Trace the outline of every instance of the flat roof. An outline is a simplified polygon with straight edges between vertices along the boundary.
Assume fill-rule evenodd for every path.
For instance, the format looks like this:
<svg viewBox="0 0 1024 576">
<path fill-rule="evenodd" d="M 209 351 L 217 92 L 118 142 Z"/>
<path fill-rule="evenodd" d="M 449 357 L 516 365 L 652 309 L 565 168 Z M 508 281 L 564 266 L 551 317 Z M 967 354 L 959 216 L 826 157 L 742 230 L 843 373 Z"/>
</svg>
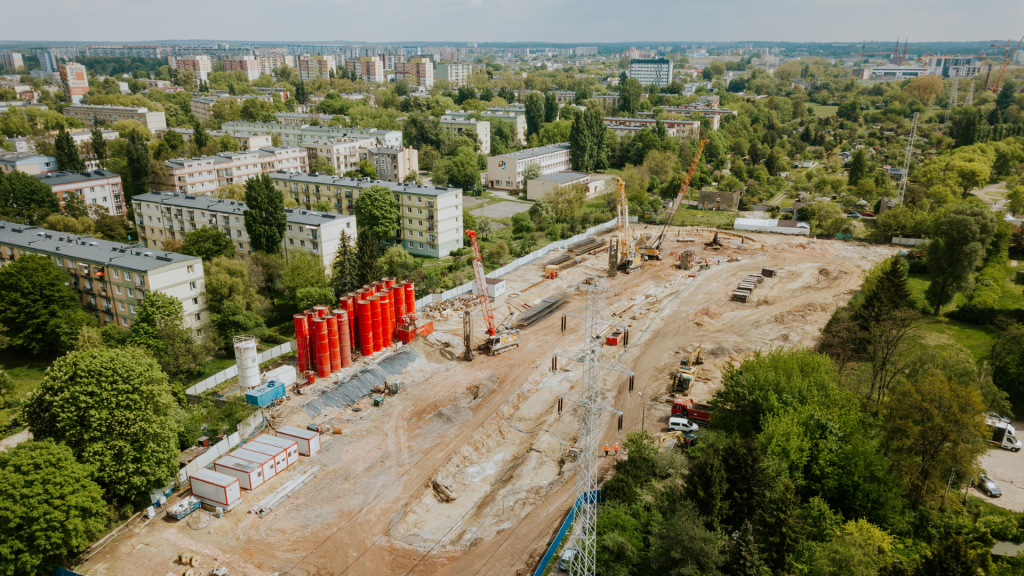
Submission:
<svg viewBox="0 0 1024 576">
<path fill-rule="evenodd" d="M 144 248 L 137 245 L 129 245 L 95 238 L 91 236 L 81 236 L 0 220 L 0 243 L 24 250 L 78 260 L 85 260 L 135 271 L 146 272 L 176 264 L 201 263 L 201 258 L 176 253 Z"/>
<path fill-rule="evenodd" d="M 579 172 L 570 171 L 566 172 L 559 172 L 540 176 L 534 180 L 539 180 L 555 182 L 561 184 L 572 182 L 584 178 L 588 178 L 590 174 Z"/>
<path fill-rule="evenodd" d="M 247 208 L 246 202 L 201 195 L 193 195 L 176 192 L 151 192 L 144 194 L 137 195 L 132 198 L 132 202 L 150 202 L 169 206 L 206 211 L 221 214 L 228 214 L 241 216 Z M 285 208 L 287 221 L 294 224 L 312 225 L 316 226 L 350 218 L 355 216 L 320 212 L 296 208 Z"/>
<path fill-rule="evenodd" d="M 452 192 L 462 192 L 461 188 L 419 185 L 384 181 L 367 178 L 350 178 L 320 174 L 290 173 L 282 171 L 270 173 L 272 179 L 318 184 L 328 186 L 340 186 L 363 189 L 375 186 L 384 186 L 395 192 L 423 195 L 438 196 Z"/>
<path fill-rule="evenodd" d="M 35 176 L 50 186 L 57 185 L 113 178 L 115 177 L 120 178 L 120 175 L 114 172 L 100 169 L 82 172 L 68 172 L 62 171 L 51 173 L 35 175 Z"/>
<path fill-rule="evenodd" d="M 533 158 L 553 153 L 566 151 L 570 150 L 570 144 L 566 142 L 528 149 L 497 156 L 492 156 L 492 158 L 511 158 L 516 160 Z"/>
</svg>

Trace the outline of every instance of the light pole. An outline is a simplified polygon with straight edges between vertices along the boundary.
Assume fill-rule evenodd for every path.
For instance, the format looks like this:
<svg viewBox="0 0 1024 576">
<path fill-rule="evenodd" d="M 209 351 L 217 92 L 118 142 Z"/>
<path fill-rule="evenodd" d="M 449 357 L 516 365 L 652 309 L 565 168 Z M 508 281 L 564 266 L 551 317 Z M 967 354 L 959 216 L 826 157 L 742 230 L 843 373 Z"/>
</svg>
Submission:
<svg viewBox="0 0 1024 576">
<path fill-rule="evenodd" d="M 642 429 L 645 429 L 645 405 L 643 401 L 642 391 L 639 391 L 638 394 L 640 398 L 642 411 Z"/>
</svg>

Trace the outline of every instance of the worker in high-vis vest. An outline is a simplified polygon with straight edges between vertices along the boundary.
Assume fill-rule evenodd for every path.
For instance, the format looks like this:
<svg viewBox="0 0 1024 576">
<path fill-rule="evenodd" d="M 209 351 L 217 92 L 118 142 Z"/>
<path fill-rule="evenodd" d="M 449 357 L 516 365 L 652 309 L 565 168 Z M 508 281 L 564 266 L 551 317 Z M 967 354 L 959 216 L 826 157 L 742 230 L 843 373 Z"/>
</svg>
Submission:
<svg viewBox="0 0 1024 576">
<path fill-rule="evenodd" d="M 614 452 L 614 455 L 617 456 L 619 452 L 619 447 L 617 443 L 615 443 L 613 448 Z"/>
<path fill-rule="evenodd" d="M 606 458 L 609 454 L 609 446 L 606 444 L 604 448 Z"/>
</svg>

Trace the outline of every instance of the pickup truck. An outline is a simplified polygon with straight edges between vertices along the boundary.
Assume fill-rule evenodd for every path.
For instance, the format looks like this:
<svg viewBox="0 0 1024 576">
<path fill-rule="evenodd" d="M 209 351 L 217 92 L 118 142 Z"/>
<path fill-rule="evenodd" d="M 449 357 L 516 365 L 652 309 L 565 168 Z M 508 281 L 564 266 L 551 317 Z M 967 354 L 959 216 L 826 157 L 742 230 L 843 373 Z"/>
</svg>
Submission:
<svg viewBox="0 0 1024 576">
<path fill-rule="evenodd" d="M 682 417 L 694 421 L 707 424 L 711 423 L 712 409 L 710 405 L 695 402 L 692 398 L 678 398 L 673 401 L 671 412 L 671 416 L 676 417 Z"/>
</svg>

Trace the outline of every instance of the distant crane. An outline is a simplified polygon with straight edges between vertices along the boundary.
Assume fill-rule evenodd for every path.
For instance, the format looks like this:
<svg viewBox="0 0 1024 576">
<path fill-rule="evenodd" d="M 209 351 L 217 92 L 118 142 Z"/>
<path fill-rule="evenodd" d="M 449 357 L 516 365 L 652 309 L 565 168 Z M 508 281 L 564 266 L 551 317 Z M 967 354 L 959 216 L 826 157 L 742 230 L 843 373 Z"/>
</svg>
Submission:
<svg viewBox="0 0 1024 576">
<path fill-rule="evenodd" d="M 999 92 L 1001 89 L 1001 85 L 1005 72 L 1010 61 L 1016 53 L 1024 39 L 1023 35 L 1021 39 L 1017 44 L 1011 53 L 1009 50 L 1010 41 L 1008 39 L 1004 53 L 1004 61 L 997 78 L 991 89 L 994 92 Z"/>
<path fill-rule="evenodd" d="M 912 153 L 914 140 L 916 135 L 916 130 L 919 118 L 919 113 L 915 112 L 913 116 L 911 131 L 909 137 L 899 189 L 896 203 L 899 204 L 903 203 L 909 172 L 909 166 Z"/>
</svg>

